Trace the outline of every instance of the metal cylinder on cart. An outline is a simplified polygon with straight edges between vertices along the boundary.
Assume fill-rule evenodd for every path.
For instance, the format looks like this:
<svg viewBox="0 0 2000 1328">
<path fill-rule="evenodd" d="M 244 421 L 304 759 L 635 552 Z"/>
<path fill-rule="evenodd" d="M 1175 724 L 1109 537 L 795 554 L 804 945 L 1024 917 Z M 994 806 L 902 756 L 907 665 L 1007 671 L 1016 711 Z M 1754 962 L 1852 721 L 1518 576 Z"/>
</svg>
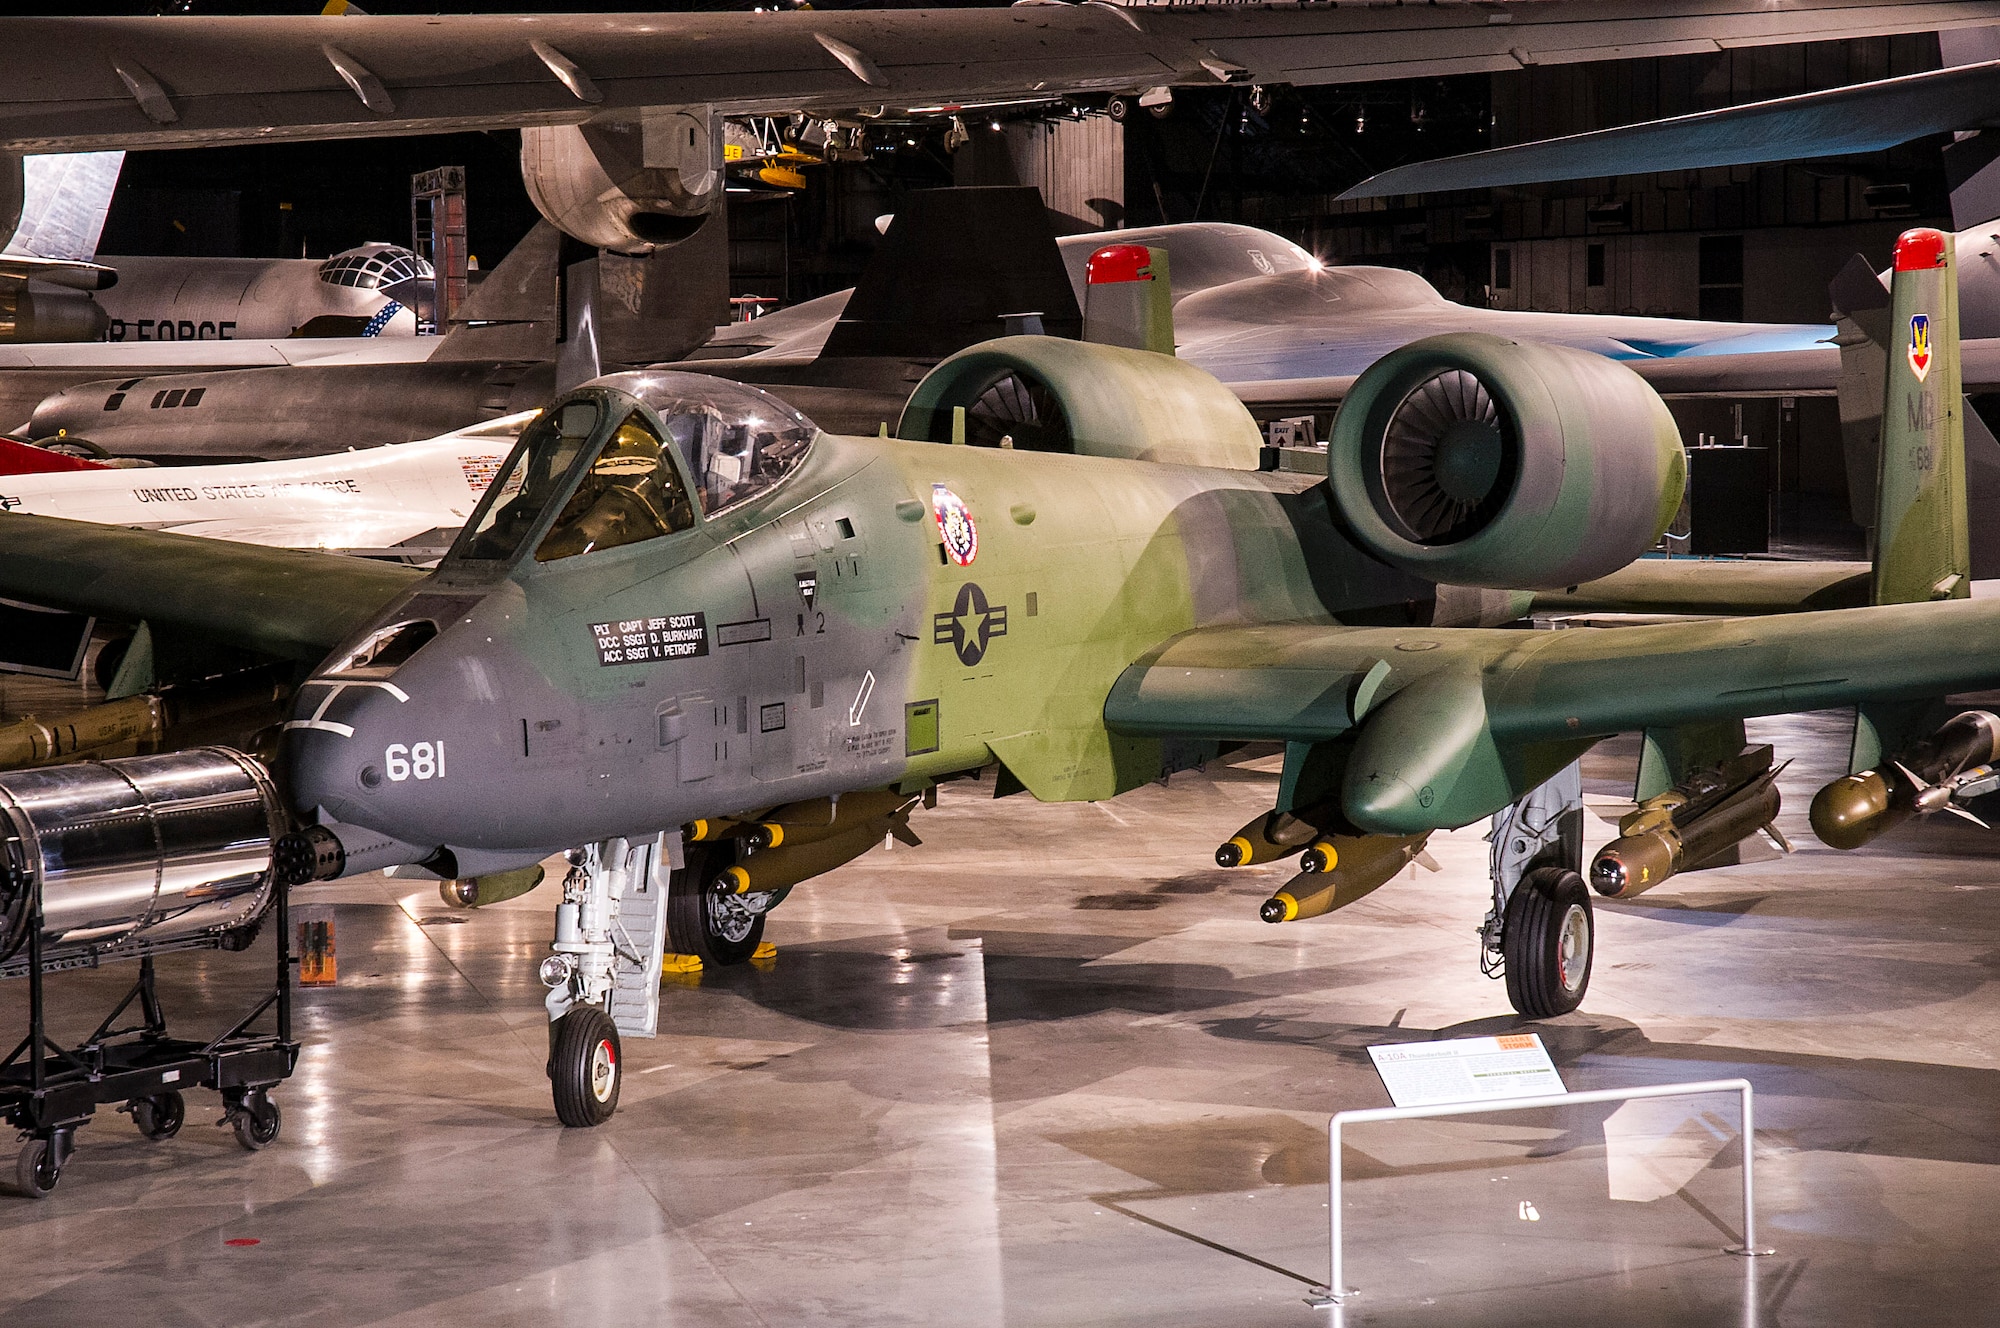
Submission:
<svg viewBox="0 0 2000 1328">
<path fill-rule="evenodd" d="M 285 810 L 268 773 L 256 759 L 226 748 L 204 747 L 176 753 L 0 773 L 0 963 L 15 955 L 25 943 L 38 888 L 44 959 L 135 946 L 149 947 L 234 932 L 258 920 L 274 894 L 273 846 L 286 827 Z"/>
</svg>

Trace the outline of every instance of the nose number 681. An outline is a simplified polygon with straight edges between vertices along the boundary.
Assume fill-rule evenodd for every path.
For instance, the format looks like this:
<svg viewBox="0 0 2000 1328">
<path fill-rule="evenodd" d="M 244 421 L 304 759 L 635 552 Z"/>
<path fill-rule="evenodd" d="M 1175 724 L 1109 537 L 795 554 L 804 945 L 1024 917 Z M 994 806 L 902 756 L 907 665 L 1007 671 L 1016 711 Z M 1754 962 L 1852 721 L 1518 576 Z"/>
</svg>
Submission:
<svg viewBox="0 0 2000 1328">
<path fill-rule="evenodd" d="M 445 754 L 442 740 L 434 742 L 419 742 L 411 746 L 392 744 L 385 749 L 385 771 L 391 782 L 401 782 L 409 779 L 426 780 L 445 777 Z"/>
</svg>

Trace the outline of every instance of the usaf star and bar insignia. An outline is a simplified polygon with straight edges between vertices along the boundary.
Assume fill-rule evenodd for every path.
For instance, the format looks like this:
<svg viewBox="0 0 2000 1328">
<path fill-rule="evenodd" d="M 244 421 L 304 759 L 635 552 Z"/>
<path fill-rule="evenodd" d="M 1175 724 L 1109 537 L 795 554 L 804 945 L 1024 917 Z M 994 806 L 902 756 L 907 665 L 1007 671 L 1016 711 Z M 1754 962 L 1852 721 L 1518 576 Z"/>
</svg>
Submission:
<svg viewBox="0 0 2000 1328">
<path fill-rule="evenodd" d="M 976 583 L 968 582 L 960 586 L 951 612 L 933 615 L 934 644 L 950 644 L 962 666 L 973 667 L 981 661 L 992 639 L 1007 634 L 1008 607 L 990 605 L 982 588 Z"/>
</svg>

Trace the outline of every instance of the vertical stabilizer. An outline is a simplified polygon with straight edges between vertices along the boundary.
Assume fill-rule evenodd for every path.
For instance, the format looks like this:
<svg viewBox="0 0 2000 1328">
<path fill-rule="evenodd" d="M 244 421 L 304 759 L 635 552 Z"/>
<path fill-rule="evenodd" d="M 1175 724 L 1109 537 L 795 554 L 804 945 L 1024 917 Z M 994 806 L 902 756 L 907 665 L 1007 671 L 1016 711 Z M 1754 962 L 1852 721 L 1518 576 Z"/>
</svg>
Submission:
<svg viewBox="0 0 2000 1328">
<path fill-rule="evenodd" d="M 89 261 L 95 256 L 122 164 L 123 151 L 32 155 L 23 160 L 23 199 L 19 221 L 5 252 L 58 260 Z"/>
<path fill-rule="evenodd" d="M 938 360 L 979 341 L 1026 331 L 1075 339 L 1083 328 L 1081 314 L 1040 192 L 1032 188 L 994 186 L 918 190 L 905 196 L 826 342 L 822 355 L 829 358 L 880 356 Z"/>
<path fill-rule="evenodd" d="M 1173 303 L 1168 252 L 1163 248 L 1134 244 L 1112 244 L 1096 250 L 1087 261 L 1084 314 L 1084 340 L 1171 355 L 1175 353 Z"/>
<path fill-rule="evenodd" d="M 1902 234 L 1896 246 L 1893 266 L 1889 346 L 1878 479 L 1872 600 L 1876 605 L 1969 597 L 1971 576 L 1967 527 L 1963 413 L 1959 359 L 1957 274 L 1951 236 L 1921 227 Z"/>
</svg>

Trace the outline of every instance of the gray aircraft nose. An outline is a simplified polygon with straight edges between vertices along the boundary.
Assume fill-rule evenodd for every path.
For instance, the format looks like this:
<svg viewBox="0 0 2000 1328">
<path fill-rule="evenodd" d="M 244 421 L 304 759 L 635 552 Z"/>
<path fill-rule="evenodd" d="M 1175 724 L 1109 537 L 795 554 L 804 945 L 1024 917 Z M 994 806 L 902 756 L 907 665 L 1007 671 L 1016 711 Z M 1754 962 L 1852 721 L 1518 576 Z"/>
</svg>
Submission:
<svg viewBox="0 0 2000 1328">
<path fill-rule="evenodd" d="M 382 796 L 386 790 L 413 782 L 430 783 L 440 779 L 440 762 L 450 761 L 440 742 L 421 737 L 422 720 L 408 690 L 391 680 L 314 679 L 301 688 L 292 719 L 287 722 L 287 765 L 293 798 L 301 813 L 319 808 L 334 819 L 407 839 L 416 826 L 392 824 L 411 819 L 404 812 L 418 810 L 405 799 Z"/>
</svg>

